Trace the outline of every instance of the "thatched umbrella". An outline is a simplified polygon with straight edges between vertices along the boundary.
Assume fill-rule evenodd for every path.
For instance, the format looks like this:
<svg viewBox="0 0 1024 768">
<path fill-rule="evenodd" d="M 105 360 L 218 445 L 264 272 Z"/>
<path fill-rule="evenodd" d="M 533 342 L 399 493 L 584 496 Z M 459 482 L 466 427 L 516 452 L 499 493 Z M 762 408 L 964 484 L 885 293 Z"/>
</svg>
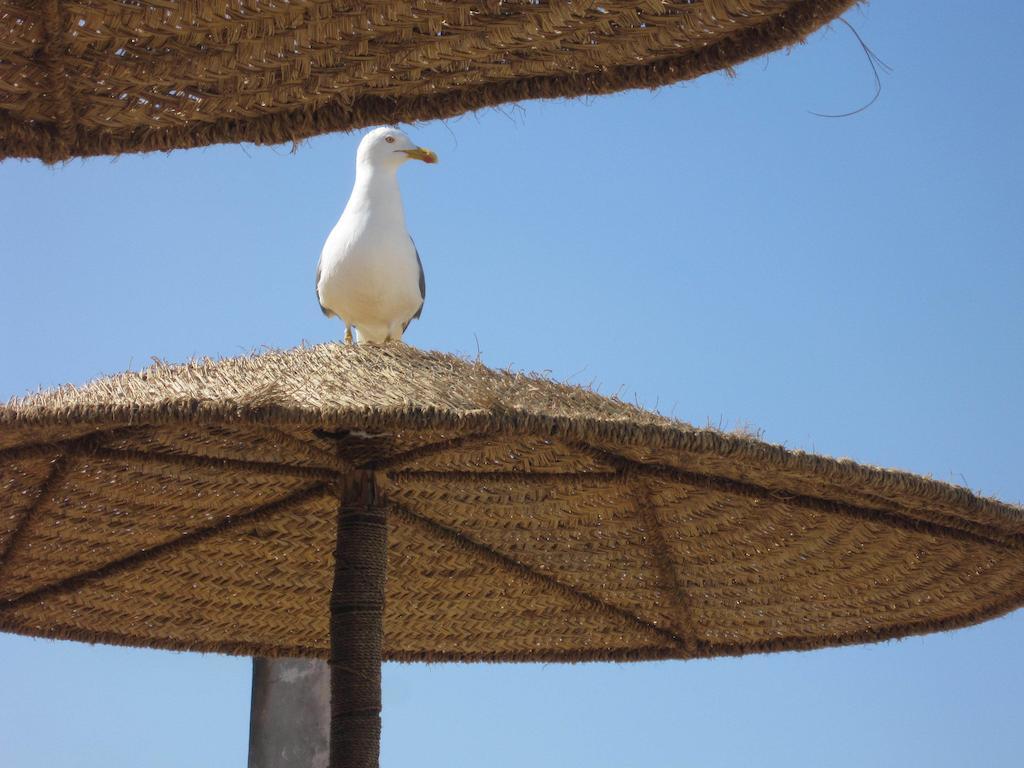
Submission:
<svg viewBox="0 0 1024 768">
<path fill-rule="evenodd" d="M 141 3 L 104 0 L 0 0 L 0 157 L 36 157 L 52 162 L 78 156 L 193 147 L 224 142 L 276 143 L 375 124 L 449 117 L 480 108 L 527 99 L 571 97 L 666 85 L 720 70 L 800 41 L 858 0 L 614 0 L 537 3 L 526 0 L 489 0 L 446 2 L 300 0 L 217 0 Z"/>
<path fill-rule="evenodd" d="M 1024 510 L 930 479 L 782 449 L 747 437 L 694 428 L 578 388 L 401 346 L 362 348 L 329 345 L 220 361 L 156 367 L 31 396 L 0 409 L 0 629 L 29 635 L 163 648 L 245 654 L 329 657 L 334 689 L 331 764 L 366 768 L 378 760 L 381 659 L 467 661 L 680 659 L 841 645 L 960 627 L 1005 613 L 1024 603 Z"/>
</svg>

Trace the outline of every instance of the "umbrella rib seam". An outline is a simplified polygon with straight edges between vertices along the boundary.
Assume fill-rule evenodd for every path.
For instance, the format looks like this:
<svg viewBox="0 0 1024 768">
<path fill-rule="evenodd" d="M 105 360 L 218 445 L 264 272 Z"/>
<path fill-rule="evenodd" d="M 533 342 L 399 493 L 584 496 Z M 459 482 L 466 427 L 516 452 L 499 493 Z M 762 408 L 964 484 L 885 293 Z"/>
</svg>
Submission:
<svg viewBox="0 0 1024 768">
<path fill-rule="evenodd" d="M 398 517 L 449 541 L 466 550 L 485 557 L 505 570 L 555 589 L 566 596 L 621 619 L 625 619 L 645 630 L 652 631 L 686 651 L 687 641 L 671 630 L 659 626 L 625 609 L 602 600 L 581 589 L 563 582 L 553 576 L 539 572 L 527 565 L 461 533 L 392 501 L 385 496 L 385 502 Z"/>
<path fill-rule="evenodd" d="M 0 463 L 10 461 L 27 460 L 53 456 L 56 453 L 75 451 L 79 446 L 92 444 L 100 445 L 122 434 L 138 432 L 141 428 L 137 426 L 116 426 L 91 432 L 62 440 L 23 444 L 0 450 Z"/>
<path fill-rule="evenodd" d="M 500 436 L 498 432 L 485 432 L 464 435 L 414 448 L 404 452 L 388 458 L 369 462 L 360 466 L 361 469 L 374 470 L 385 470 L 394 468 L 410 462 L 425 458 L 429 458 L 458 448 L 484 446 L 493 438 Z"/>
<path fill-rule="evenodd" d="M 216 469 L 230 469 L 258 474 L 273 476 L 282 475 L 333 483 L 338 477 L 338 470 L 307 465 L 293 465 L 276 462 L 253 461 L 200 455 L 194 454 L 158 453 L 129 449 L 114 449 L 98 446 L 85 449 L 83 454 L 95 459 L 118 462 L 162 463 L 190 467 Z"/>
<path fill-rule="evenodd" d="M 342 472 L 349 472 L 359 468 L 350 461 L 336 453 L 325 450 L 317 445 L 311 444 L 277 427 L 267 424 L 258 424 L 258 430 L 268 435 L 284 441 L 294 447 L 311 451 L 333 463 L 336 464 L 335 471 Z"/>
<path fill-rule="evenodd" d="M 35 459 L 52 456 L 56 450 L 75 451 L 98 459 L 114 461 L 137 461 L 145 463 L 161 462 L 186 466 L 205 467 L 219 469 L 233 469 L 267 475 L 286 475 L 329 482 L 337 478 L 339 471 L 350 471 L 356 467 L 347 464 L 337 468 L 332 468 L 303 464 L 289 464 L 217 457 L 186 453 L 160 453 L 135 449 L 110 448 L 101 444 L 102 440 L 124 432 L 134 431 L 138 427 L 119 427 L 100 433 L 95 433 L 62 441 L 28 444 L 0 450 L 0 462 Z"/>
<path fill-rule="evenodd" d="M 229 516 L 214 524 L 188 532 L 176 538 L 114 560 L 91 570 L 75 574 L 55 582 L 44 585 L 12 598 L 0 602 L 0 611 L 16 607 L 24 603 L 48 598 L 74 589 L 97 579 L 104 578 L 138 566 L 158 556 L 202 541 L 207 538 L 229 530 L 243 523 L 249 523 L 277 513 L 289 507 L 329 493 L 330 485 L 321 482 L 312 484 L 272 501 L 236 515 Z"/>
<path fill-rule="evenodd" d="M 642 463 L 613 452 L 578 441 L 571 441 L 570 445 L 619 466 L 623 471 L 700 488 L 707 488 L 727 494 L 764 501 L 771 500 L 829 514 L 837 514 L 873 522 L 917 533 L 928 534 L 944 538 L 983 544 L 1015 552 L 1024 549 L 1024 536 L 1010 533 L 1000 536 L 977 530 L 973 521 L 940 521 L 923 519 L 905 510 L 889 509 L 875 509 L 803 494 L 792 494 L 751 483 L 713 475 L 694 472 L 671 466 Z"/>
<path fill-rule="evenodd" d="M 670 590 L 673 611 L 679 624 L 676 628 L 677 633 L 684 639 L 688 653 L 695 656 L 700 654 L 704 645 L 698 635 L 691 601 L 679 578 L 678 569 L 664 534 L 664 528 L 658 515 L 657 508 L 652 502 L 650 489 L 646 483 L 633 482 L 633 499 L 635 511 L 641 522 L 649 532 L 657 565 Z"/>
<path fill-rule="evenodd" d="M 69 454 L 55 454 L 53 465 L 44 480 L 39 484 L 36 497 L 23 511 L 0 554 L 0 584 L 15 555 L 18 545 L 36 512 L 41 508 L 52 491 L 59 487 L 74 465 L 74 456 Z"/>
</svg>

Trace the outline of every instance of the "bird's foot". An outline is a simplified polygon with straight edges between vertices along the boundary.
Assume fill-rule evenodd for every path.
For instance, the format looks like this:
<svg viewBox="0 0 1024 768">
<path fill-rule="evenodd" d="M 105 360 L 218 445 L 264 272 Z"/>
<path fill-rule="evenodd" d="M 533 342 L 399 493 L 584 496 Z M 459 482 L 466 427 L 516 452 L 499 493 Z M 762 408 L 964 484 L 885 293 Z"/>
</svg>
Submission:
<svg viewBox="0 0 1024 768">
<path fill-rule="evenodd" d="M 344 337 L 344 345 L 353 345 L 353 337 L 351 327 L 347 326 L 346 325 L 346 329 Z"/>
</svg>

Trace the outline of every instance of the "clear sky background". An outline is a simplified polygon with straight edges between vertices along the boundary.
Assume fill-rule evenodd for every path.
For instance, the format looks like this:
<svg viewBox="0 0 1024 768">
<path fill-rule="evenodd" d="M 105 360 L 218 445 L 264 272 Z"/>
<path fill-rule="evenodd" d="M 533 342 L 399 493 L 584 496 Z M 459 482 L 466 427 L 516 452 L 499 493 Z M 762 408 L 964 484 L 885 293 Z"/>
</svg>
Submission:
<svg viewBox="0 0 1024 768">
<path fill-rule="evenodd" d="M 409 224 L 424 260 L 428 284 L 427 307 L 406 336 L 416 346 L 482 356 L 487 364 L 550 372 L 701 425 L 751 425 L 773 443 L 928 474 L 1014 503 L 1024 502 L 1024 194 L 1023 4 L 993 1 L 982 14 L 923 3 L 880 0 L 846 16 L 893 70 L 873 108 L 844 120 L 807 114 L 855 109 L 873 93 L 870 69 L 850 31 L 838 24 L 796 49 L 685 85 L 583 101 L 534 103 L 408 128 L 414 139 L 440 153 L 437 167 L 411 163 L 400 172 Z M 686 766 L 1018 766 L 1024 753 L 1024 611 L 966 630 L 854 648 L 694 662 L 557 665 L 385 665 L 383 766 L 658 768 Z M 321 316 L 312 291 L 316 258 L 350 191 L 357 135 L 333 135 L 290 148 L 226 147 L 74 162 L 52 169 L 31 161 L 0 166 L 0 398 L 145 365 L 154 356 L 174 361 L 341 338 L 343 327 Z M 250 661 L 243 658 L 114 648 L 0 635 L 0 765 L 8 767 L 244 766 L 248 739 Z"/>
</svg>

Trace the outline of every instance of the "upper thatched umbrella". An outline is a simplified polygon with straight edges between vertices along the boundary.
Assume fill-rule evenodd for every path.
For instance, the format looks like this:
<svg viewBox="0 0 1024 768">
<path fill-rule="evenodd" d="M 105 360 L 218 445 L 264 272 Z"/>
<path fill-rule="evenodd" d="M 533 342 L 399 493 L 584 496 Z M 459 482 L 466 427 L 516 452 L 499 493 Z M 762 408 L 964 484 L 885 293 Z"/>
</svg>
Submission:
<svg viewBox="0 0 1024 768">
<path fill-rule="evenodd" d="M 335 683 L 351 691 L 348 733 L 365 743 L 336 750 L 373 764 L 379 685 L 367 676 L 381 660 L 614 660 L 698 657 L 838 645 L 963 626 L 1006 612 L 1024 604 L 1024 511 L 926 478 L 781 449 L 747 437 L 696 429 L 591 392 L 403 346 L 375 348 L 327 345 L 229 360 L 152 368 L 28 397 L 0 409 L 0 629 L 31 635 L 179 649 L 275 655 L 331 655 Z M 380 627 L 385 563 L 387 573 L 383 636 Z"/>
<path fill-rule="evenodd" d="M 201 146 L 224 142 L 274 143 L 375 124 L 449 117 L 471 110 L 525 99 L 571 97 L 670 84 L 724 68 L 796 43 L 859 0 L 646 0 L 536 3 L 525 0 L 442 2 L 303 0 L 211 0 L 174 3 L 103 0 L 0 0 L 0 157 L 39 157 L 51 163 L 68 157 Z"/>
</svg>

